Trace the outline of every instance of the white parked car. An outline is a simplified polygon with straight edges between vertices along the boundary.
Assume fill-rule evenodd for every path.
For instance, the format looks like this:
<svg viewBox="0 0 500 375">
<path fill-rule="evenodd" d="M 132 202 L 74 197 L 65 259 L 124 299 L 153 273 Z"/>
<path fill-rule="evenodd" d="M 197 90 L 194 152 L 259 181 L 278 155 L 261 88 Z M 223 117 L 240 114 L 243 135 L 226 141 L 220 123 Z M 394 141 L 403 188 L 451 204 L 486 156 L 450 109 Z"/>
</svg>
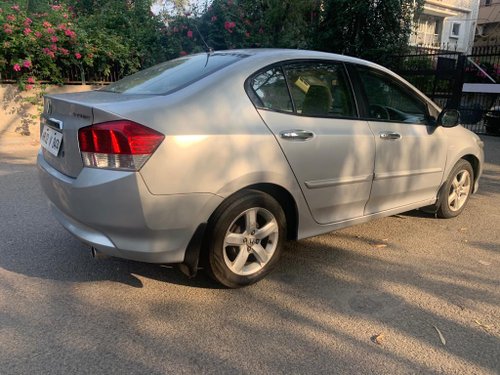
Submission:
<svg viewBox="0 0 500 375">
<path fill-rule="evenodd" d="M 188 274 L 195 275 L 200 258 L 206 258 L 206 267 L 214 278 L 228 287 L 238 287 L 256 282 L 270 272 L 277 262 L 285 239 L 300 239 L 429 205 L 444 219 L 462 213 L 471 194 L 476 191 L 483 164 L 482 142 L 477 136 L 459 125 L 458 111 L 442 111 L 418 90 L 386 68 L 355 58 L 312 51 L 264 50 L 236 50 L 193 55 L 166 62 L 123 79 L 101 90 L 82 93 L 46 96 L 41 131 L 42 146 L 38 158 L 41 183 L 56 217 L 67 230 L 97 251 L 113 256 L 154 263 L 181 263 Z"/>
</svg>

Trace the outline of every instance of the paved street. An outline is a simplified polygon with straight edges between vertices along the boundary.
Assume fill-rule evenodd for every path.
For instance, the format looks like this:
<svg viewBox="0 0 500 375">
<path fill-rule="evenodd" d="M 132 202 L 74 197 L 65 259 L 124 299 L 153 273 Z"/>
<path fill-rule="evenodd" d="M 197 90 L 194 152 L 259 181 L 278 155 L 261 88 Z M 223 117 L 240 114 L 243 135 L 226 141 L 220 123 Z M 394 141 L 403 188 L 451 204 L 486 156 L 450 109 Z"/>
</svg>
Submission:
<svg viewBox="0 0 500 375">
<path fill-rule="evenodd" d="M 441 220 L 416 211 L 289 244 L 278 269 L 264 281 L 242 290 L 221 289 L 202 274 L 193 280 L 186 279 L 177 269 L 116 259 L 93 260 L 88 249 L 63 229 L 50 214 L 38 183 L 34 161 L 37 143 L 16 135 L 0 135 L 0 374 L 72 374 L 257 373 L 402 374 L 407 373 L 498 374 L 500 370 L 500 137 L 485 137 L 487 162 L 479 193 L 473 197 L 465 213 L 457 219 Z"/>
</svg>

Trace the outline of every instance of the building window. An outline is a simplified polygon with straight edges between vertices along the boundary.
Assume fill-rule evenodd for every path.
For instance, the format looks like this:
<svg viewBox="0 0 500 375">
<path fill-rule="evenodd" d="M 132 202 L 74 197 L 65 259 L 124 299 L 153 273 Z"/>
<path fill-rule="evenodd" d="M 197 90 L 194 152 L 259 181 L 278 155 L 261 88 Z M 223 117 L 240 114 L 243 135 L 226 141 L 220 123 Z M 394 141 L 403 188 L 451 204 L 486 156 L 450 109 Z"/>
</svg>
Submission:
<svg viewBox="0 0 500 375">
<path fill-rule="evenodd" d="M 461 24 L 459 23 L 453 22 L 451 28 L 451 37 L 456 38 L 458 38 L 460 36 L 460 32 Z"/>
<path fill-rule="evenodd" d="M 491 4 L 491 0 L 484 0 L 484 6 L 490 6 Z"/>
</svg>

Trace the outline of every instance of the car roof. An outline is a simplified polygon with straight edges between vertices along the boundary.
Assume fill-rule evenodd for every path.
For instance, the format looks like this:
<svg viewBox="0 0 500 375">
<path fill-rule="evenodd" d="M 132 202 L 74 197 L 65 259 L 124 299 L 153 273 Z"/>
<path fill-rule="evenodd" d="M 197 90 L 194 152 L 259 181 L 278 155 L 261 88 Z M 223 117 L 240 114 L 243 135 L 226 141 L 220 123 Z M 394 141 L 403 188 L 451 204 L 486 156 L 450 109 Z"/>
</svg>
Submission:
<svg viewBox="0 0 500 375">
<path fill-rule="evenodd" d="M 235 49 L 211 52 L 213 55 L 222 54 L 240 54 L 251 58 L 252 61 L 257 60 L 268 61 L 268 63 L 279 61 L 297 59 L 325 59 L 370 66 L 389 71 L 388 69 L 372 62 L 358 58 L 345 55 L 319 51 L 295 49 L 265 48 L 258 48 L 254 49 Z"/>
</svg>

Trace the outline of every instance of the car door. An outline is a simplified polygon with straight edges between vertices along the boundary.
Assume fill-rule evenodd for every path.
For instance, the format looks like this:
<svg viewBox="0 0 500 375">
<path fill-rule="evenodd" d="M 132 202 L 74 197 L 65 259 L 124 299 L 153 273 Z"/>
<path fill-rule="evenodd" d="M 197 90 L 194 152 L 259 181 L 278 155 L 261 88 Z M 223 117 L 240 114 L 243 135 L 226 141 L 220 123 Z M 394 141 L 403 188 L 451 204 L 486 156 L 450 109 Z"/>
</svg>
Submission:
<svg viewBox="0 0 500 375">
<path fill-rule="evenodd" d="M 446 157 L 447 143 L 442 128 L 431 124 L 431 117 L 437 117 L 436 113 L 428 113 L 435 110 L 420 95 L 404 82 L 389 74 L 380 70 L 357 65 L 358 76 L 356 81 L 360 87 L 364 113 L 375 136 L 376 148 L 374 179 L 370 197 L 365 209 L 365 215 L 414 204 L 435 198 L 442 180 Z"/>
<path fill-rule="evenodd" d="M 298 181 L 314 219 L 322 224 L 342 221 L 362 216 L 369 197 L 373 175 L 375 144 L 373 135 L 366 121 L 359 120 L 348 77 L 343 64 L 323 61 L 303 61 L 288 63 L 267 68 L 254 75 L 247 85 L 247 89 L 261 116 L 278 141 Z"/>
</svg>

